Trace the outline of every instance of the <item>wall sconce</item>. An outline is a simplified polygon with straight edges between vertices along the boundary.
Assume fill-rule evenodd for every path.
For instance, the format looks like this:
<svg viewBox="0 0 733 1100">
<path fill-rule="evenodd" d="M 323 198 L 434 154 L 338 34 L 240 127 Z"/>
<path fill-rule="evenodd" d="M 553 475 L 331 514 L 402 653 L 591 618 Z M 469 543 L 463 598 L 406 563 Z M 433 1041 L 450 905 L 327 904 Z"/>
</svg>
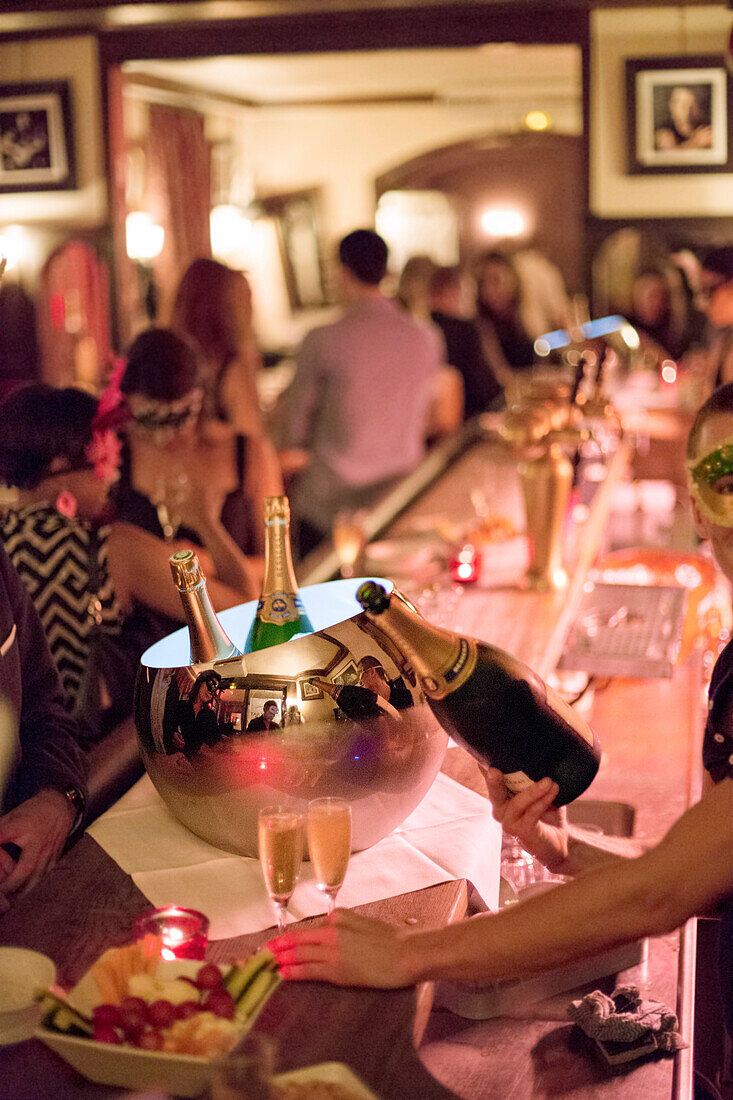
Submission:
<svg viewBox="0 0 733 1100">
<path fill-rule="evenodd" d="M 25 230 L 20 225 L 9 225 L 0 232 L 0 255 L 6 258 L 6 269 L 8 273 L 18 269 L 26 255 L 28 243 Z"/>
<path fill-rule="evenodd" d="M 142 264 L 148 263 L 161 253 L 165 237 L 165 232 L 163 227 L 155 223 L 148 213 L 141 211 L 135 211 L 128 214 L 126 220 L 126 250 L 129 258 Z"/>
<path fill-rule="evenodd" d="M 223 203 L 213 207 L 210 213 L 210 234 L 212 253 L 215 259 L 225 262 L 246 251 L 250 244 L 252 233 L 252 222 L 242 208 L 233 204 Z"/>
<path fill-rule="evenodd" d="M 487 209 L 481 216 L 481 227 L 488 236 L 498 239 L 503 238 L 514 238 L 522 236 L 527 228 L 526 219 L 519 209 L 508 207 L 504 208 L 496 207 Z"/>
</svg>

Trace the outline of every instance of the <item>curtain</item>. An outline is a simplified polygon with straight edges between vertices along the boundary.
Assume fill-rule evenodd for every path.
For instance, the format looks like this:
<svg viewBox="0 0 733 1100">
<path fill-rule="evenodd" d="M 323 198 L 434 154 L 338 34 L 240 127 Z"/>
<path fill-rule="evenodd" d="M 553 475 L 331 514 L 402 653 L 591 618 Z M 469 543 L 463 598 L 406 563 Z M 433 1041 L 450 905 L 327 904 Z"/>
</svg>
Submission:
<svg viewBox="0 0 733 1100">
<path fill-rule="evenodd" d="M 159 297 L 159 317 L 168 318 L 178 281 L 189 263 L 196 258 L 211 256 L 209 221 L 211 202 L 211 151 L 205 136 L 203 116 L 190 110 L 151 105 L 149 115 L 147 162 L 147 196 L 146 207 L 156 222 L 164 227 L 165 238 L 162 252 L 153 265 Z"/>
</svg>

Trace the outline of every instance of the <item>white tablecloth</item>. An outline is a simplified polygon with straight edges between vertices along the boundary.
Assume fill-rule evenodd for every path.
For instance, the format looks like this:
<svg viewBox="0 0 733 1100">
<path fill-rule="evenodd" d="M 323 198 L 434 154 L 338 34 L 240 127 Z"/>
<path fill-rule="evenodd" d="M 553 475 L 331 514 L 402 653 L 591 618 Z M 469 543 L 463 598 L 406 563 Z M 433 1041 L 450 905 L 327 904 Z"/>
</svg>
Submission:
<svg viewBox="0 0 733 1100">
<path fill-rule="evenodd" d="M 224 939 L 270 927 L 274 920 L 257 859 L 234 856 L 198 838 L 173 817 L 146 776 L 90 827 L 89 833 L 126 872 L 155 907 L 176 904 L 202 911 L 210 917 L 210 939 Z M 497 908 L 501 838 L 501 830 L 491 816 L 489 802 L 441 773 L 419 806 L 397 830 L 371 848 L 353 855 L 338 900 L 339 906 L 352 907 L 459 878 L 469 879 L 489 908 Z M 288 909 L 292 921 L 325 912 L 324 897 L 316 887 L 310 863 L 304 862 L 299 882 Z"/>
</svg>

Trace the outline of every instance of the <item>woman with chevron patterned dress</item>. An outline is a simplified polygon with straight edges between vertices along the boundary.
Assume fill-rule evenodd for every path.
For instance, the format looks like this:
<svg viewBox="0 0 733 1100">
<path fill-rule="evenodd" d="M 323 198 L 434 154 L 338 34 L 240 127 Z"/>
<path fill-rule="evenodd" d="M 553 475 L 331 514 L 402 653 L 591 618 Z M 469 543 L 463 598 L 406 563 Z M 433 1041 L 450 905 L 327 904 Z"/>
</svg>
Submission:
<svg viewBox="0 0 733 1100">
<path fill-rule="evenodd" d="M 111 522 L 110 490 L 118 475 L 120 444 L 113 430 L 98 416 L 98 400 L 77 389 L 59 389 L 38 382 L 17 391 L 0 403 L 0 476 L 10 491 L 5 494 L 8 504 L 0 521 L 0 536 L 37 609 L 61 677 L 67 708 L 90 719 L 98 737 L 131 712 L 133 679 L 141 649 L 151 639 L 140 636 L 132 626 L 137 608 L 145 607 L 179 624 L 182 620 L 179 596 L 171 584 L 168 559 L 177 546 L 127 522 Z M 218 519 L 221 502 L 214 493 L 192 504 L 211 564 L 208 589 L 217 610 L 256 596 L 257 583 L 247 561 Z M 113 660 L 115 675 L 104 678 L 105 666 Z"/>
</svg>

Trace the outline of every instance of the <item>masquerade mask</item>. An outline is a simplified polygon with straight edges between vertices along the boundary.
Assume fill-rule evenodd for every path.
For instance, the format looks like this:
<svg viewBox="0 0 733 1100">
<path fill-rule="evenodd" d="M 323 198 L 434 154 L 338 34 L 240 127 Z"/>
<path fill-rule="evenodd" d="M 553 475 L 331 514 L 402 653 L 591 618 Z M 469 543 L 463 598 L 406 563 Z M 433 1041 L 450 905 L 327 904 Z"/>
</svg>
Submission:
<svg viewBox="0 0 733 1100">
<path fill-rule="evenodd" d="M 196 388 L 178 400 L 168 402 L 155 400 L 139 395 L 129 395 L 128 401 L 135 428 L 147 433 L 154 434 L 159 441 L 163 441 L 177 434 L 199 415 L 202 405 L 204 391 L 200 388 Z"/>
<path fill-rule="evenodd" d="M 688 461 L 688 480 L 691 493 L 697 504 L 701 514 L 710 522 L 721 527 L 733 528 L 733 442 L 724 444 L 699 460 Z"/>
</svg>

